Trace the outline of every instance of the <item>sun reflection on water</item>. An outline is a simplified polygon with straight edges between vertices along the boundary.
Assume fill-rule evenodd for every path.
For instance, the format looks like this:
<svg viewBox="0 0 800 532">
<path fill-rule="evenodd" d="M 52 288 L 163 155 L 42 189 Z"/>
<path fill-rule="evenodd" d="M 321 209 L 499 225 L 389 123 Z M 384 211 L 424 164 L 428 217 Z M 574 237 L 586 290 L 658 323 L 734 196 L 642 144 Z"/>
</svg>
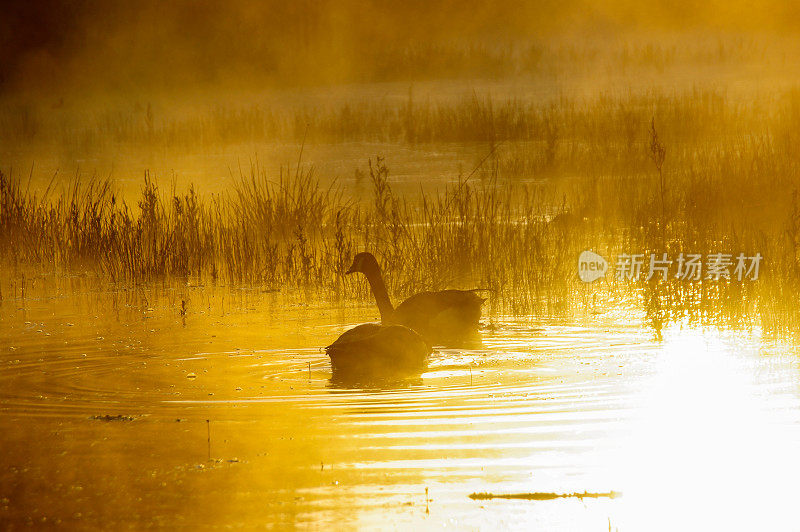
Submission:
<svg viewBox="0 0 800 532">
<path fill-rule="evenodd" d="M 741 345 L 712 332 L 682 331 L 669 338 L 658 352 L 651 379 L 644 381 L 639 409 L 631 428 L 631 439 L 619 449 L 626 493 L 621 502 L 625 530 L 676 530 L 680 529 L 747 530 L 783 529 L 794 520 L 794 506 L 800 494 L 800 459 L 797 455 L 799 429 L 797 411 L 781 405 L 780 389 L 766 394 L 762 380 L 769 377 L 759 373 L 758 347 Z M 797 403 L 792 395 L 789 403 Z"/>
<path fill-rule="evenodd" d="M 800 470 L 796 453 L 800 439 L 800 399 L 797 349 L 790 344 L 774 345 L 741 334 L 689 329 L 664 331 L 664 342 L 653 341 L 650 330 L 616 324 L 530 324 L 507 319 L 485 333 L 481 349 L 438 349 L 421 378 L 384 387 L 349 387 L 333 381 L 326 356 L 318 347 L 365 317 L 335 324 L 325 313 L 292 314 L 285 310 L 270 322 L 263 313 L 250 312 L 190 321 L 186 328 L 174 326 L 175 317 L 126 320 L 98 337 L 96 323 L 70 314 L 51 319 L 45 307 L 28 309 L 10 328 L 14 350 L 0 377 L 0 426 L 7 441 L 5 463 L 26 465 L 32 483 L 48 477 L 51 484 L 5 508 L 9 520 L 47 504 L 47 519 L 111 530 L 133 522 L 139 527 L 231 525 L 248 529 L 275 522 L 277 528 L 453 529 L 584 530 L 784 530 L 791 526 Z M 609 492 L 622 491 L 623 498 L 527 500 L 472 500 L 470 494 Z M 52 471 L 53 458 L 79 465 Z M 0 482 L 17 482 L 13 468 L 8 468 Z M 105 421 L 97 416 L 131 416 L 133 420 Z M 69 495 L 73 485 L 81 485 L 82 499 Z"/>
</svg>

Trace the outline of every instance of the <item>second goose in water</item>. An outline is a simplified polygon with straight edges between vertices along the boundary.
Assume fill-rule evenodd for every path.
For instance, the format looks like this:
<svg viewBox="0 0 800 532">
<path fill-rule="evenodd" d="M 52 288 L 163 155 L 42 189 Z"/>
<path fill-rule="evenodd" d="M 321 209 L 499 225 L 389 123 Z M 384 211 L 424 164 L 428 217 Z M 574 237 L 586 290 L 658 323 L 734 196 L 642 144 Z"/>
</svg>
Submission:
<svg viewBox="0 0 800 532">
<path fill-rule="evenodd" d="M 381 325 L 374 322 L 357 326 L 345 332 L 332 344 L 326 347 L 326 352 L 330 357 L 334 376 L 341 375 L 351 376 L 362 375 L 373 377 L 392 375 L 407 375 L 420 374 L 425 370 L 431 349 L 421 336 L 409 328 L 398 325 Z"/>
<path fill-rule="evenodd" d="M 447 290 L 432 292 L 423 292 L 410 297 L 395 308 L 391 302 L 377 261 L 371 253 L 363 252 L 356 255 L 350 268 L 347 273 L 361 272 L 366 276 L 374 296 L 384 324 L 399 324 L 410 328 L 422 335 L 426 340 L 434 344 L 445 344 L 462 340 L 476 333 L 481 315 L 481 307 L 486 299 L 480 297 L 472 290 Z"/>
</svg>

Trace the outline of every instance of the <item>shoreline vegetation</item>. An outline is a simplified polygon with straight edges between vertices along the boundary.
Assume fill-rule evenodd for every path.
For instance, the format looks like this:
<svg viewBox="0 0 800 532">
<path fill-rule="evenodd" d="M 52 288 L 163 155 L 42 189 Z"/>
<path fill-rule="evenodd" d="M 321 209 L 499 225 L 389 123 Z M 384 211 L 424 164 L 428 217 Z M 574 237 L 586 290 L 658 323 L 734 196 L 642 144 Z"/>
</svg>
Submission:
<svg viewBox="0 0 800 532">
<path fill-rule="evenodd" d="M 290 101 L 219 100 L 173 109 L 163 101 L 102 99 L 93 107 L 70 101 L 27 103 L 9 97 L 0 101 L 0 139 L 10 163 L 24 155 L 46 154 L 62 161 L 84 160 L 94 154 L 200 154 L 220 147 L 283 145 L 290 149 L 323 143 L 387 150 L 408 145 L 422 151 L 457 146 L 476 154 L 475 170 L 419 193 L 391 175 L 392 158 L 373 158 L 352 169 L 359 190 L 301 164 L 272 173 L 253 162 L 231 178 L 233 184 L 217 195 L 203 190 L 203 184 L 166 187 L 157 177 L 146 172 L 137 196 L 117 189 L 113 180 L 53 177 L 50 187 L 43 175 L 23 176 L 4 162 L 0 169 L 0 268 L 14 276 L 29 271 L 64 274 L 90 273 L 122 287 L 162 280 L 300 291 L 309 298 L 368 301 L 368 287 L 343 275 L 355 252 L 374 252 L 387 274 L 389 292 L 397 300 L 425 289 L 478 288 L 489 290 L 488 313 L 552 317 L 601 313 L 620 308 L 637 308 L 656 332 L 673 322 L 759 329 L 770 335 L 795 335 L 800 328 L 800 206 L 799 202 L 800 88 L 780 72 L 793 64 L 791 40 L 782 56 L 755 38 L 713 41 L 683 48 L 678 44 L 609 47 L 602 50 L 557 47 L 543 52 L 537 65 L 551 64 L 552 76 L 579 84 L 581 68 L 622 69 L 629 84 L 610 92 L 555 91 L 550 97 L 518 97 L 458 89 L 433 97 L 419 94 L 411 83 L 406 94 L 375 95 L 375 87 L 342 89 L 339 97 L 320 100 L 301 95 Z M 619 254 L 667 255 L 725 253 L 763 256 L 758 280 L 660 280 L 617 281 L 611 264 Z M 763 67 L 782 80 L 763 93 L 748 87 L 739 95 L 731 84 L 660 84 L 650 79 L 633 88 L 634 74 L 658 73 L 661 80 L 677 80 L 686 67 L 701 72 L 700 66 L 739 69 Z M 592 250 L 611 262 L 605 280 L 586 285 L 577 278 L 577 259 L 583 250 Z M 553 80 L 544 71 L 518 66 L 497 78 Z"/>
<path fill-rule="evenodd" d="M 426 289 L 482 287 L 491 291 L 489 312 L 553 317 L 580 311 L 605 311 L 626 301 L 644 310 L 646 322 L 657 331 L 671 323 L 684 321 L 727 327 L 759 327 L 767 334 L 793 334 L 800 317 L 793 302 L 800 286 L 800 208 L 797 197 L 798 167 L 777 136 L 735 136 L 703 151 L 673 150 L 661 140 L 654 120 L 644 144 L 652 169 L 642 174 L 638 166 L 626 174 L 520 182 L 500 176 L 499 154 L 439 193 L 398 196 L 392 189 L 389 169 L 382 157 L 370 161 L 365 172 L 373 188 L 370 198 L 349 198 L 340 184 L 322 185 L 311 169 L 284 170 L 273 180 L 254 164 L 227 194 L 207 197 L 193 187 L 167 193 L 146 173 L 136 205 L 116 199 L 111 182 L 76 179 L 62 192 L 29 190 L 18 177 L 0 173 L 0 246 L 3 270 L 72 273 L 91 272 L 115 284 L 134 284 L 161 279 L 258 286 L 271 290 L 294 289 L 332 299 L 369 298 L 368 287 L 347 285 L 344 273 L 354 253 L 371 249 L 387 271 L 390 292 L 398 297 Z M 612 267 L 603 280 L 586 286 L 577 279 L 577 256 L 589 248 L 610 259 L 623 253 L 740 253 L 764 256 L 759 280 L 659 280 L 617 281 Z"/>
<path fill-rule="evenodd" d="M 506 144 L 507 157 L 499 160 L 508 176 L 519 177 L 550 175 L 568 172 L 645 170 L 647 134 L 652 118 L 673 152 L 703 152 L 718 145 L 729 147 L 736 142 L 767 137 L 782 143 L 777 147 L 791 150 L 797 135 L 795 126 L 800 117 L 800 88 L 792 84 L 765 94 L 733 95 L 728 89 L 701 85 L 682 89 L 657 87 L 597 92 L 588 97 L 558 91 L 538 98 L 496 95 L 489 90 L 464 90 L 450 97 L 434 98 L 417 94 L 411 84 L 402 97 L 353 96 L 325 104 L 272 101 L 233 104 L 207 103 L 182 111 L 169 103 L 130 102 L 103 105 L 89 112 L 79 104 L 37 105 L 0 101 L 0 132 L 6 154 L 45 152 L 75 159 L 112 152 L 134 153 L 151 150 L 180 154 L 232 146 L 257 146 L 266 143 L 370 143 L 424 147 L 445 144 L 471 145 Z"/>
</svg>

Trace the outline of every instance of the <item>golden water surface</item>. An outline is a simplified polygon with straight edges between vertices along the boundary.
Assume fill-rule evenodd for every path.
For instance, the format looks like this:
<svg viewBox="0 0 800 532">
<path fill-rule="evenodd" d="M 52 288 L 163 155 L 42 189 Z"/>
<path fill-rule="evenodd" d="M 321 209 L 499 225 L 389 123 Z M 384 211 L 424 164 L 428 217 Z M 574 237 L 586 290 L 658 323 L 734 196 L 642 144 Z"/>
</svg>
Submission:
<svg viewBox="0 0 800 532">
<path fill-rule="evenodd" d="M 471 349 L 437 349 L 422 377 L 404 382 L 361 385 L 333 382 L 324 347 L 350 326 L 376 318 L 373 308 L 340 308 L 334 303 L 310 306 L 279 294 L 202 287 L 124 291 L 89 289 L 66 291 L 51 287 L 4 299 L 0 308 L 0 434 L 0 522 L 9 529 L 58 524 L 91 529 L 197 528 L 406 529 L 464 529 L 506 528 L 556 530 L 792 529 L 798 495 L 800 426 L 799 364 L 795 346 L 756 341 L 751 334 L 673 328 L 656 342 L 651 332 L 627 324 L 623 316 L 602 316 L 573 322 L 494 318 L 482 333 L 482 345 Z M 470 494 L 613 492 L 624 494 L 618 498 L 562 498 L 550 500 L 472 500 Z"/>
</svg>

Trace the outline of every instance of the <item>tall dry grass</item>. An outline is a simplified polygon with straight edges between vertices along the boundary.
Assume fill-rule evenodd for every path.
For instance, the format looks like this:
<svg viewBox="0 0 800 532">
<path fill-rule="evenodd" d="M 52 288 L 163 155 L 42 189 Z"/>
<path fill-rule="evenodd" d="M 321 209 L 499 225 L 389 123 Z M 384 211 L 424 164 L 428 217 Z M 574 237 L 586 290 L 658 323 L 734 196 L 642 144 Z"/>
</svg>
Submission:
<svg viewBox="0 0 800 532">
<path fill-rule="evenodd" d="M 57 153 L 88 155 L 114 152 L 135 153 L 140 149 L 174 151 L 217 149 L 222 146 L 276 142 L 375 142 L 414 145 L 505 142 L 525 151 L 543 149 L 539 161 L 507 169 L 526 174 L 557 163 L 577 171 L 598 162 L 611 167 L 643 162 L 644 154 L 637 149 L 654 115 L 666 139 L 694 144 L 745 133 L 754 127 L 762 129 L 764 119 L 796 113 L 800 105 L 797 91 L 785 90 L 764 98 L 741 101 L 721 89 L 691 89 L 683 91 L 641 90 L 578 96 L 553 95 L 535 99 L 493 95 L 490 91 L 474 91 L 448 98 L 419 97 L 411 87 L 404 98 L 384 98 L 369 94 L 324 104 L 289 102 L 269 99 L 241 104 L 199 104 L 190 110 L 179 110 L 170 102 L 156 104 L 127 102 L 88 110 L 79 105 L 56 109 L 17 103 L 0 103 L 0 141 L 9 150 L 45 149 Z"/>
<path fill-rule="evenodd" d="M 791 90 L 758 100 L 738 101 L 716 91 L 691 91 L 686 93 L 603 96 L 581 103 L 566 99 L 545 104 L 474 97 L 447 103 L 404 102 L 303 115 L 301 121 L 314 120 L 308 131 L 337 127 L 337 140 L 382 132 L 398 142 L 473 142 L 497 148 L 478 170 L 434 194 L 398 195 L 384 160 L 374 160 L 365 171 L 373 188 L 369 198 L 353 199 L 343 186 L 322 184 L 309 169 L 269 176 L 255 165 L 240 176 L 228 194 L 207 196 L 191 187 L 187 191 L 165 190 L 146 174 L 137 203 L 119 201 L 108 182 L 74 180 L 67 190 L 28 190 L 16 175 L 0 175 L 0 249 L 5 268 L 97 273 L 116 283 L 133 283 L 164 278 L 306 290 L 324 297 L 368 297 L 366 286 L 343 276 L 351 256 L 360 249 L 374 251 L 386 268 L 390 289 L 397 298 L 430 288 L 479 287 L 491 290 L 491 311 L 559 315 L 581 309 L 602 312 L 625 303 L 641 309 L 656 330 L 675 320 L 762 328 L 785 334 L 800 330 L 796 300 L 800 286 L 800 224 L 798 154 L 800 143 L 800 93 Z M 759 281 L 667 281 L 611 282 L 585 286 L 576 277 L 576 258 L 583 249 L 593 249 L 613 260 L 619 253 L 761 253 L 764 258 Z M 235 118 L 233 131 L 251 119 Z"/>
<path fill-rule="evenodd" d="M 399 298 L 424 289 L 477 286 L 491 290 L 491 312 L 561 316 L 581 309 L 599 313 L 624 304 L 643 309 L 648 322 L 657 330 L 669 323 L 684 320 L 741 327 L 763 326 L 768 331 L 785 333 L 797 330 L 798 313 L 794 304 L 800 285 L 800 209 L 797 198 L 798 166 L 764 139 L 740 144 L 736 152 L 720 151 L 681 170 L 665 164 L 663 179 L 654 168 L 651 176 L 594 178 L 554 184 L 521 184 L 497 179 L 462 179 L 439 194 L 401 197 L 393 192 L 388 168 L 380 158 L 370 164 L 368 172 L 374 190 L 368 200 L 348 200 L 339 186 L 322 186 L 311 171 L 281 174 L 273 181 L 256 167 L 239 179 L 232 194 L 205 198 L 194 190 L 164 194 L 146 174 L 137 206 L 118 201 L 107 183 L 75 181 L 64 194 L 36 194 L 23 188 L 19 181 L 0 173 L 0 244 L 6 269 L 36 268 L 64 273 L 94 272 L 111 281 L 126 284 L 162 279 L 255 286 L 284 290 L 301 289 L 322 298 L 369 297 L 366 286 L 343 275 L 353 254 L 363 249 L 374 251 L 385 268 L 391 292 Z M 587 286 L 577 280 L 577 257 L 583 249 L 592 249 L 612 260 L 620 253 L 732 253 L 763 254 L 760 280 L 645 281 L 618 282 L 609 271 L 608 282 Z"/>
</svg>

